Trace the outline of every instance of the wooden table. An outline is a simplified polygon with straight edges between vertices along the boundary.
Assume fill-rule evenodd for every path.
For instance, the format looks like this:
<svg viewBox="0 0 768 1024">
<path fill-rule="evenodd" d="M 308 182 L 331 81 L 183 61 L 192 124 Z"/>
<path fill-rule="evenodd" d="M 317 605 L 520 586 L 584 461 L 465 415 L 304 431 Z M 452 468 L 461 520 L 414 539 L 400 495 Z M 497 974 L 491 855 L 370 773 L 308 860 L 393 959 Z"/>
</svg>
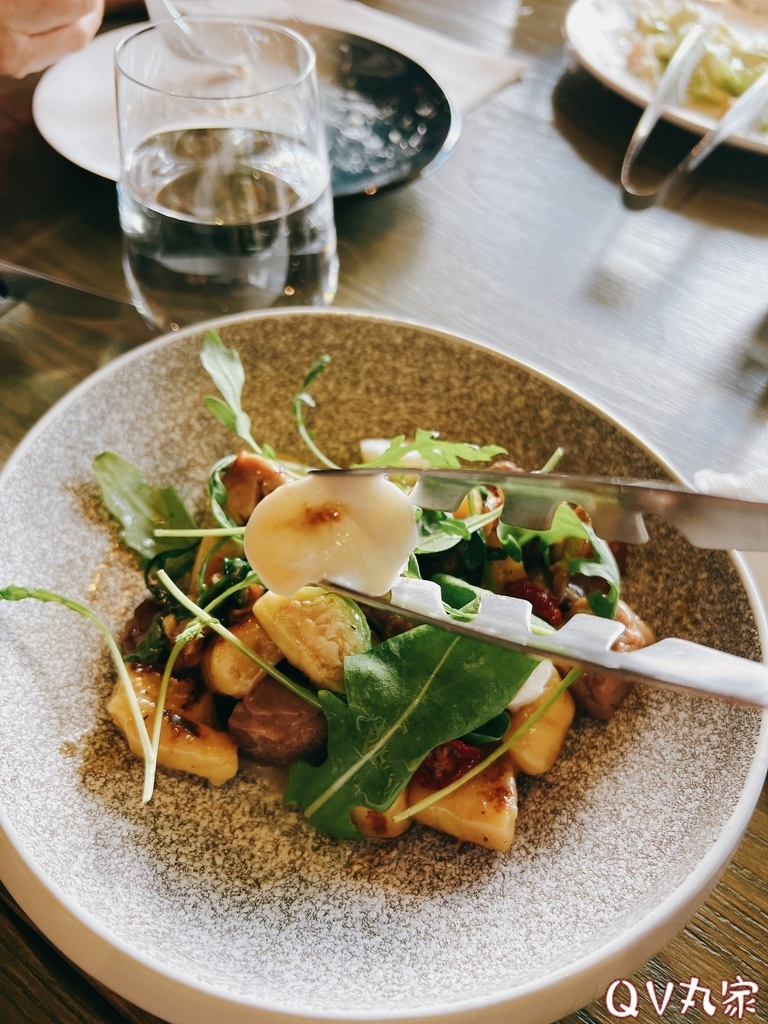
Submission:
<svg viewBox="0 0 768 1024">
<path fill-rule="evenodd" d="M 719 469 L 768 467 L 768 158 L 726 148 L 714 155 L 675 203 L 639 213 L 624 208 L 617 185 L 620 163 L 638 112 L 574 66 L 561 37 L 567 0 L 533 0 L 519 11 L 515 0 L 376 0 L 376 6 L 498 53 L 513 52 L 527 63 L 524 78 L 466 117 L 457 151 L 438 173 L 401 191 L 340 205 L 337 212 L 342 267 L 337 305 L 382 311 L 442 326 L 488 342 L 561 377 L 617 414 L 685 474 L 707 465 Z M 0 220 L 5 258 L 124 295 L 114 186 L 67 163 L 41 140 L 30 117 L 34 78 L 19 83 L 0 79 Z M 719 886 L 689 926 L 633 978 L 642 993 L 647 979 L 684 981 L 697 976 L 719 998 L 722 980 L 740 975 L 761 985 L 753 1021 L 768 1021 L 768 790 L 764 792 L 747 834 Z M 92 370 L 148 337 L 139 324 L 106 335 L 102 328 L 54 317 L 20 305 L 0 319 L 0 463 L 47 408 Z M 135 1021 L 147 1024 L 152 1018 L 84 980 L 9 906 L 0 906 L 0 1020 L 9 1024 L 62 1024 Z M 660 169 L 691 146 L 692 138 L 665 126 L 652 141 L 648 159 Z M 613 1020 L 603 1000 L 568 1018 L 568 1024 Z M 727 1020 L 721 1008 L 713 1019 L 698 1008 L 681 1017 L 678 993 L 664 1020 Z M 645 999 L 638 1020 L 659 1020 Z"/>
</svg>

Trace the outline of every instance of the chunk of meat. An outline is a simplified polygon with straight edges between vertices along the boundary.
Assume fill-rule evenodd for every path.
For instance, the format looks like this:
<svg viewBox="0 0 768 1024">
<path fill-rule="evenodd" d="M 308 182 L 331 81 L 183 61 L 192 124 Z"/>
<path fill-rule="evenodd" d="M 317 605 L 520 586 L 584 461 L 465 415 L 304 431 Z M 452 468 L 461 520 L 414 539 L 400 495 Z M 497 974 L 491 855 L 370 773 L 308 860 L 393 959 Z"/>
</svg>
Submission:
<svg viewBox="0 0 768 1024">
<path fill-rule="evenodd" d="M 131 618 L 125 626 L 121 639 L 121 650 L 125 655 L 135 655 L 158 613 L 159 607 L 154 599 L 150 598 L 143 601 L 137 606 Z"/>
<path fill-rule="evenodd" d="M 412 621 L 405 618 L 396 613 L 373 608 L 367 605 L 362 605 L 365 616 L 373 631 L 383 640 L 389 639 L 408 631 L 414 628 L 416 624 Z"/>
<path fill-rule="evenodd" d="M 570 690 L 578 706 L 593 717 L 607 722 L 634 687 L 632 683 L 614 676 L 591 672 L 584 674 L 570 686 Z M 654 642 L 654 636 L 650 628 L 624 601 L 619 601 L 615 618 L 624 626 L 624 631 L 613 644 L 612 649 L 619 652 L 628 652 L 648 646 Z M 570 611 L 569 616 L 580 612 L 591 613 L 586 597 L 576 600 Z"/>
<path fill-rule="evenodd" d="M 327 736 L 327 722 L 321 710 L 312 706 L 269 677 L 265 677 L 254 685 L 248 694 L 235 707 L 229 719 L 229 730 L 242 752 L 261 765 L 288 766 L 299 758 L 320 750 L 324 746 Z"/>
<path fill-rule="evenodd" d="M 241 451 L 224 473 L 223 481 L 227 491 L 227 500 L 224 507 L 228 514 L 240 525 L 245 525 L 254 509 L 263 496 L 270 493 L 287 481 L 287 477 L 280 467 L 266 458 L 251 452 Z"/>
</svg>

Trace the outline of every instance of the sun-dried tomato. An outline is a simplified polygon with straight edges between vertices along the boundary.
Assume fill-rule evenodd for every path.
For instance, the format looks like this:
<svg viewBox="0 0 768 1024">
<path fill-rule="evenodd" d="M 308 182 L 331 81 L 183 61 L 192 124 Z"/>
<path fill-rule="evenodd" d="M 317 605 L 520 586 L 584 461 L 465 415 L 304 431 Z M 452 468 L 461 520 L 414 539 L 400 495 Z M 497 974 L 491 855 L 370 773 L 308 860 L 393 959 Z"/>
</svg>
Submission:
<svg viewBox="0 0 768 1024">
<path fill-rule="evenodd" d="M 534 614 L 556 628 L 562 624 L 563 616 L 554 594 L 542 583 L 525 578 L 507 581 L 502 588 L 505 595 L 526 600 L 532 605 Z"/>
<path fill-rule="evenodd" d="M 462 776 L 481 760 L 482 752 L 479 747 L 467 743 L 460 739 L 454 739 L 439 746 L 429 753 L 415 773 L 415 780 L 427 789 L 437 790 L 443 788 Z"/>
</svg>

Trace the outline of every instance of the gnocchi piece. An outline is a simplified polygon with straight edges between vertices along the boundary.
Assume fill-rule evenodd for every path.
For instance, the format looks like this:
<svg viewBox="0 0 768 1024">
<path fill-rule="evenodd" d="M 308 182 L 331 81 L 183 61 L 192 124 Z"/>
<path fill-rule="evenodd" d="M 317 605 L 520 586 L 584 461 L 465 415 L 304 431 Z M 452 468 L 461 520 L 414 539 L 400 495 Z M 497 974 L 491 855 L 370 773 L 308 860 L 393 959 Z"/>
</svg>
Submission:
<svg viewBox="0 0 768 1024">
<path fill-rule="evenodd" d="M 205 649 L 201 666 L 203 679 L 210 688 L 218 693 L 241 699 L 259 682 L 265 677 L 266 671 L 240 651 L 227 639 L 219 637 Z M 272 665 L 276 665 L 283 657 L 281 650 L 270 638 L 254 615 L 252 614 L 231 627 L 230 631 L 248 647 Z"/>
<path fill-rule="evenodd" d="M 549 770 L 561 752 L 575 713 L 575 702 L 567 689 L 520 740 L 510 748 L 509 753 L 516 769 L 530 775 L 540 775 Z M 510 723 L 504 738 L 509 738 L 552 694 L 561 681 L 558 671 L 553 666 L 551 674 L 541 694 L 534 700 L 511 712 Z"/>
<path fill-rule="evenodd" d="M 163 766 L 201 776 L 217 786 L 222 785 L 234 776 L 238 769 L 237 745 L 229 734 L 217 728 L 211 693 L 199 696 L 193 682 L 171 678 L 169 686 L 163 716 L 157 762 Z M 153 726 L 161 675 L 154 671 L 139 670 L 128 666 L 128 671 L 144 718 L 151 735 Z M 138 757 L 142 756 L 141 744 L 129 703 L 122 685 L 119 681 L 106 707 L 115 724 L 125 735 L 131 750 Z"/>
<path fill-rule="evenodd" d="M 407 808 L 407 788 L 399 794 L 388 810 L 382 812 L 361 806 L 353 808 L 350 818 L 363 835 L 369 838 L 384 839 L 396 838 L 404 833 L 411 825 L 411 819 L 407 818 L 399 822 L 393 820 L 394 816 Z"/>
<path fill-rule="evenodd" d="M 482 772 L 448 795 L 413 816 L 417 821 L 453 836 L 462 841 L 470 842 L 498 852 L 506 852 L 512 844 L 517 816 L 517 793 L 514 764 L 508 753 L 502 755 Z M 412 805 L 433 792 L 414 777 L 408 788 L 408 804 Z"/>
</svg>

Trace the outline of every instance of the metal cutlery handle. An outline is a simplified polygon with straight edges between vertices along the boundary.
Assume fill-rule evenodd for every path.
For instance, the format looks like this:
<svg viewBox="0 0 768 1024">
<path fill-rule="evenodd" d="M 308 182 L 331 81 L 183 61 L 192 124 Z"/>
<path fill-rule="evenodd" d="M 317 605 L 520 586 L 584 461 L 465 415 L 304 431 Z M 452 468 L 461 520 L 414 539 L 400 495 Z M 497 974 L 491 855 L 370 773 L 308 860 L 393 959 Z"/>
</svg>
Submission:
<svg viewBox="0 0 768 1024">
<path fill-rule="evenodd" d="M 658 183 L 651 187 L 639 187 L 632 182 L 632 173 L 636 160 L 658 120 L 668 106 L 681 101 L 692 74 L 709 41 L 714 23 L 701 22 L 690 29 L 671 60 L 651 101 L 638 122 L 625 156 L 621 172 L 621 183 L 626 193 L 637 197 L 656 200 L 663 199 L 684 176 L 697 168 L 715 148 L 737 133 L 752 126 L 768 101 L 768 71 L 763 72 L 756 80 L 733 104 L 719 122 L 702 137 L 682 161 Z"/>
<path fill-rule="evenodd" d="M 321 470 L 313 471 L 331 480 L 341 475 L 413 475 L 417 483 L 409 494 L 412 504 L 430 510 L 455 511 L 467 493 L 479 486 L 493 486 L 504 494 L 500 518 L 503 523 L 532 530 L 547 530 L 559 504 L 567 502 L 581 505 L 589 515 L 596 532 L 602 539 L 638 543 L 649 540 L 643 517 L 648 512 L 657 515 L 676 528 L 693 546 L 719 550 L 768 551 L 768 502 L 699 492 L 669 482 L 553 474 L 507 472 L 491 469 L 401 470 L 363 467 L 350 470 Z"/>
</svg>

